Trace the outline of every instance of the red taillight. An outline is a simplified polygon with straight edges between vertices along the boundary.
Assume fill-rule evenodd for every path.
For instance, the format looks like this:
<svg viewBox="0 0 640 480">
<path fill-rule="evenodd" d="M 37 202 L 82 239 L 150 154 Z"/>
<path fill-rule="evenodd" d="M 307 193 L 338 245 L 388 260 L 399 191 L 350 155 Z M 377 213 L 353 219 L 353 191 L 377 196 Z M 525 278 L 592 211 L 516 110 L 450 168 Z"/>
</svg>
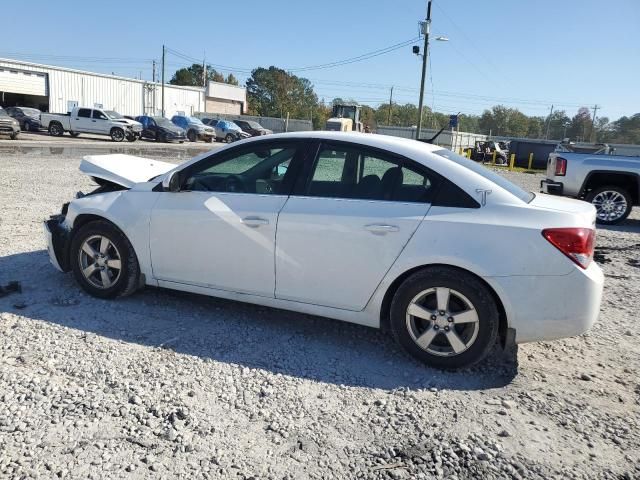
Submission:
<svg viewBox="0 0 640 480">
<path fill-rule="evenodd" d="M 566 176 L 567 161 L 566 159 L 561 157 L 557 157 L 556 159 L 555 170 L 555 176 Z"/>
<path fill-rule="evenodd" d="M 587 228 L 554 228 L 542 230 L 542 235 L 565 255 L 585 270 L 588 267 L 593 257 L 595 245 L 595 230 Z"/>
</svg>

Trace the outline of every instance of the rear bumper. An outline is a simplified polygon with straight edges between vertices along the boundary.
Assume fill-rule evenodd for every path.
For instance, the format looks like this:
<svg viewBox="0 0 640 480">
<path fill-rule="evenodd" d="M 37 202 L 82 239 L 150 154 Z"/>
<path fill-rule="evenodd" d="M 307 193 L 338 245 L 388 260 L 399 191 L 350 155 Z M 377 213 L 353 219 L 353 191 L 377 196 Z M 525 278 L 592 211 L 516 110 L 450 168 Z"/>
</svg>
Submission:
<svg viewBox="0 0 640 480">
<path fill-rule="evenodd" d="M 540 181 L 540 191 L 544 193 L 555 195 L 563 195 L 564 187 L 563 183 L 554 181 L 547 179 L 545 179 Z"/>
<path fill-rule="evenodd" d="M 598 318 L 604 283 L 604 276 L 599 266 L 593 262 L 585 271 L 576 266 L 570 274 L 561 276 L 524 276 L 492 277 L 485 279 L 495 288 L 502 300 L 507 314 L 509 327 L 516 330 L 515 342 L 520 343 L 558 339 L 579 335 L 589 330 Z"/>
<path fill-rule="evenodd" d="M 49 220 L 44 221 L 44 232 L 50 261 L 56 269 L 62 272 L 66 272 L 70 270 L 68 254 L 70 238 L 69 232 L 61 225 L 65 218 L 60 215 L 52 216 Z"/>
</svg>

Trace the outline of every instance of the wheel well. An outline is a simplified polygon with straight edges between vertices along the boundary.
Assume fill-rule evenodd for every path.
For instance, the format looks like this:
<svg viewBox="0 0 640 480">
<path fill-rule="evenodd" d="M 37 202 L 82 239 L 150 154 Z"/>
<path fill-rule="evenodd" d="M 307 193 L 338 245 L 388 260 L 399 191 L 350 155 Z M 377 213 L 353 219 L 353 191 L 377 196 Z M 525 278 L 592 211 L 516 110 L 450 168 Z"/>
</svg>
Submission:
<svg viewBox="0 0 640 480">
<path fill-rule="evenodd" d="M 586 195 L 593 190 L 603 186 L 616 186 L 625 189 L 631 197 L 634 205 L 640 204 L 640 177 L 634 174 L 613 172 L 593 172 L 586 180 L 582 190 L 582 194 Z"/>
<path fill-rule="evenodd" d="M 413 274 L 432 267 L 445 267 L 460 271 L 473 276 L 485 285 L 493 297 L 499 312 L 499 324 L 498 331 L 501 343 L 504 346 L 507 340 L 508 324 L 506 313 L 502 301 L 493 288 L 483 279 L 477 275 L 465 269 L 444 264 L 429 264 L 415 267 L 403 273 L 393 281 L 385 293 L 381 306 L 380 321 L 381 329 L 389 331 L 391 303 L 396 292 L 402 283 Z"/>
</svg>

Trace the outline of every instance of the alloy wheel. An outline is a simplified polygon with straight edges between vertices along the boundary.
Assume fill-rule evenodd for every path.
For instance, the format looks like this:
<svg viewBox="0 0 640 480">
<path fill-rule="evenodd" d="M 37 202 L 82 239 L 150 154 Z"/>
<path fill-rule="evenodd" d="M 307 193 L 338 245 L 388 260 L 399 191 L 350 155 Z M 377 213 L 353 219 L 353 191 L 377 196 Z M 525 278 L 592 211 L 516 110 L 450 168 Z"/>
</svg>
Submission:
<svg viewBox="0 0 640 480">
<path fill-rule="evenodd" d="M 97 288 L 104 289 L 110 288 L 117 282 L 120 277 L 122 269 L 122 262 L 120 254 L 114 243 L 109 240 L 106 236 L 100 235 L 94 235 L 87 238 L 82 244 L 79 254 L 79 262 L 80 268 L 85 279 L 93 286 Z"/>
<path fill-rule="evenodd" d="M 623 217 L 628 207 L 628 205 L 624 195 L 614 190 L 605 190 L 595 195 L 591 202 L 596 208 L 598 219 L 608 222 L 614 222 Z"/>
<path fill-rule="evenodd" d="M 479 317 L 475 308 L 469 299 L 454 289 L 443 287 L 435 287 L 422 291 L 410 301 L 406 314 L 406 327 L 413 341 L 423 350 L 430 354 L 441 356 L 453 356 L 458 355 L 469 349 L 477 339 L 479 328 Z"/>
</svg>

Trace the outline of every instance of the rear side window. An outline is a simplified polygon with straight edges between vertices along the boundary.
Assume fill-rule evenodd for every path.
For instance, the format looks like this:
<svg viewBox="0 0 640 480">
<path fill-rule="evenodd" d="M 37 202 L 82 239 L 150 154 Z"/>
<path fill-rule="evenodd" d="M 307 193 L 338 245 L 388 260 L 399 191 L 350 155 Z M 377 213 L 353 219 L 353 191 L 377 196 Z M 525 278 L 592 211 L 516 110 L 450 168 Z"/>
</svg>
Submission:
<svg viewBox="0 0 640 480">
<path fill-rule="evenodd" d="M 409 202 L 430 202 L 434 192 L 434 184 L 437 180 L 436 175 L 412 165 L 408 165 L 403 160 L 381 152 L 351 147 L 339 147 L 327 146 L 321 148 L 317 156 L 310 182 L 306 191 L 307 195 L 320 197 Z"/>
<path fill-rule="evenodd" d="M 526 191 L 509 181 L 504 177 L 469 159 L 449 150 L 444 149 L 435 151 L 434 150 L 433 154 L 446 158 L 478 174 L 501 187 L 522 201 L 528 203 L 535 198 L 535 194 Z"/>
<path fill-rule="evenodd" d="M 89 109 L 79 109 L 78 112 L 77 116 L 83 118 L 90 118 L 91 114 L 91 110 Z"/>
</svg>

